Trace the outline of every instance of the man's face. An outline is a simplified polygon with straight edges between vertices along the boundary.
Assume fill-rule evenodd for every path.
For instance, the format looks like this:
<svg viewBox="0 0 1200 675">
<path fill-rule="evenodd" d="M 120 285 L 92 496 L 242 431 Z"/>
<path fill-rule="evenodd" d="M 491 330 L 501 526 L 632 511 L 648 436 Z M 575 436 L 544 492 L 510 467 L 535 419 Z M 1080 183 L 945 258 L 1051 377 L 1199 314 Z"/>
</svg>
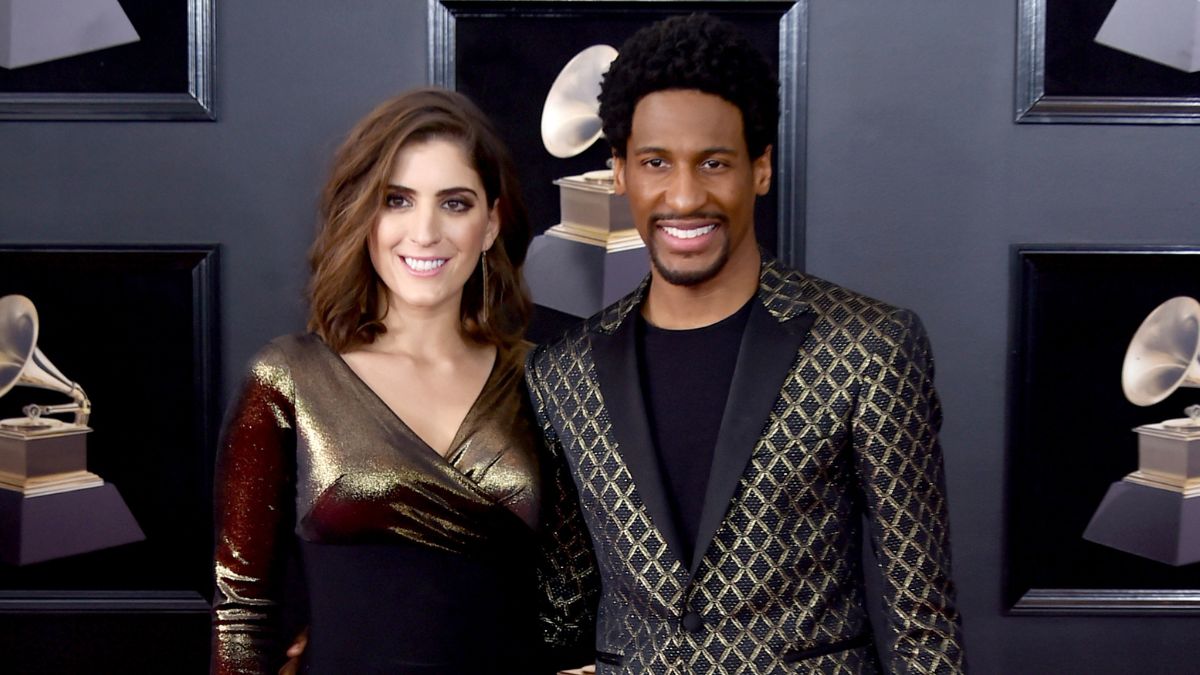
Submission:
<svg viewBox="0 0 1200 675">
<path fill-rule="evenodd" d="M 635 107 L 625 158 L 614 157 L 615 191 L 628 196 L 635 224 L 649 251 L 654 270 L 667 283 L 692 287 L 717 278 L 730 257 L 752 254 L 758 256 L 753 224 L 754 202 L 757 196 L 766 194 L 771 183 L 770 146 L 757 158 L 751 158 L 745 142 L 741 112 L 735 105 L 719 97 L 694 90 L 665 90 L 645 95 Z"/>
</svg>

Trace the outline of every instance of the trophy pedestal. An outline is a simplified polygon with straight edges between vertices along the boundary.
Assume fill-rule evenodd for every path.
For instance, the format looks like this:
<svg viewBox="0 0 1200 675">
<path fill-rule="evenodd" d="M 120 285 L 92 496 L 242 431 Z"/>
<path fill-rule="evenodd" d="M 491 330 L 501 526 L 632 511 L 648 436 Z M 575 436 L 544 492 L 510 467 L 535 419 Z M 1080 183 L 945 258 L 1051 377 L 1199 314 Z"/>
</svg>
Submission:
<svg viewBox="0 0 1200 675">
<path fill-rule="evenodd" d="M 140 541 L 146 538 L 113 484 L 106 483 L 99 486 L 40 496 L 30 497 L 8 490 L 0 490 L 0 561 L 15 565 L 24 565 Z"/>
<path fill-rule="evenodd" d="M 116 488 L 86 469 L 86 434 L 91 431 L 87 426 L 61 424 L 34 431 L 14 431 L 10 428 L 0 428 L 0 562 L 23 565 L 143 540 L 144 535 Z"/>
<path fill-rule="evenodd" d="M 527 255 L 524 272 L 534 303 L 581 318 L 592 315 L 631 291 L 649 270 L 649 259 L 643 243 L 633 226 L 627 200 L 613 192 L 612 184 L 579 176 L 569 176 L 554 181 L 560 188 L 560 208 L 563 222 L 550 228 L 545 234 L 534 238 Z"/>
<path fill-rule="evenodd" d="M 1175 429 L 1164 423 L 1135 428 L 1139 439 L 1139 469 L 1111 485 L 1083 535 L 1085 539 L 1123 551 L 1176 566 L 1200 562 L 1200 430 Z"/>
<path fill-rule="evenodd" d="M 610 250 L 606 247 L 565 238 L 551 229 L 547 234 L 536 237 L 530 246 L 525 267 L 525 276 L 535 303 L 576 317 L 587 318 L 630 292 L 648 271 L 648 256 L 638 237 L 638 247 L 624 250 Z M 637 237 L 636 231 L 632 231 L 632 237 Z"/>
</svg>

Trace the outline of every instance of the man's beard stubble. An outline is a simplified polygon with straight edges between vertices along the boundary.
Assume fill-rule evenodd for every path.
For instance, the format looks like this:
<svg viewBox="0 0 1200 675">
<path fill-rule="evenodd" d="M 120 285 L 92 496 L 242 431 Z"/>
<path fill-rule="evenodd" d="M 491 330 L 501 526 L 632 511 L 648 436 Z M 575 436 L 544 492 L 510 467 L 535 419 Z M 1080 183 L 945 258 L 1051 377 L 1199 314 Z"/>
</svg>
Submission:
<svg viewBox="0 0 1200 675">
<path fill-rule="evenodd" d="M 674 285 L 688 287 L 699 285 L 711 280 L 721 271 L 728 261 L 730 254 L 730 243 L 728 235 L 722 238 L 717 258 L 707 267 L 695 270 L 677 270 L 668 268 L 659 258 L 656 246 L 656 238 L 652 235 L 646 243 L 651 262 L 661 278 L 668 283 Z M 728 221 L 723 214 L 711 213 L 696 214 L 694 215 L 716 221 L 719 229 L 728 227 Z M 656 231 L 658 221 L 675 219 L 675 216 L 656 214 L 650 217 L 650 232 Z"/>
</svg>

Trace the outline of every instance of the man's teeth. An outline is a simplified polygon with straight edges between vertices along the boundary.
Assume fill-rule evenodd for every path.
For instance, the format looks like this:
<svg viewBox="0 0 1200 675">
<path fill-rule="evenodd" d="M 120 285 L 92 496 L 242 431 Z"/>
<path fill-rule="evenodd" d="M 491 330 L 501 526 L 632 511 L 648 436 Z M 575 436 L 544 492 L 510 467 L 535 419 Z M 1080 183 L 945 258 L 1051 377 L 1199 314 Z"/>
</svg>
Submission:
<svg viewBox="0 0 1200 675">
<path fill-rule="evenodd" d="M 404 257 L 404 261 L 409 267 L 415 271 L 422 272 L 430 271 L 440 267 L 446 262 L 446 259 L 424 259 Z"/>
<path fill-rule="evenodd" d="M 668 226 L 663 226 L 662 229 L 669 235 L 676 238 L 685 239 L 689 239 L 702 236 L 714 230 L 716 226 L 714 223 L 703 227 L 684 229 Z"/>
</svg>

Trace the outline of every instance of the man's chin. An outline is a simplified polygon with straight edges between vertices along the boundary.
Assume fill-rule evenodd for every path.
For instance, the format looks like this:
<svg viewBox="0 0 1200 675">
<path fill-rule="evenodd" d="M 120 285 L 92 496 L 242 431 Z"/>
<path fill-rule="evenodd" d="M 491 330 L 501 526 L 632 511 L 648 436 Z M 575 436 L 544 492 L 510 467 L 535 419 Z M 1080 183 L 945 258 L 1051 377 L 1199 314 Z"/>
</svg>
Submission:
<svg viewBox="0 0 1200 675">
<path fill-rule="evenodd" d="M 671 285 L 688 287 L 702 284 L 709 281 L 717 276 L 723 268 L 727 260 L 727 256 L 722 256 L 718 259 L 708 264 L 691 266 L 673 266 L 666 264 L 655 256 L 652 256 L 652 263 L 659 277 Z"/>
</svg>

